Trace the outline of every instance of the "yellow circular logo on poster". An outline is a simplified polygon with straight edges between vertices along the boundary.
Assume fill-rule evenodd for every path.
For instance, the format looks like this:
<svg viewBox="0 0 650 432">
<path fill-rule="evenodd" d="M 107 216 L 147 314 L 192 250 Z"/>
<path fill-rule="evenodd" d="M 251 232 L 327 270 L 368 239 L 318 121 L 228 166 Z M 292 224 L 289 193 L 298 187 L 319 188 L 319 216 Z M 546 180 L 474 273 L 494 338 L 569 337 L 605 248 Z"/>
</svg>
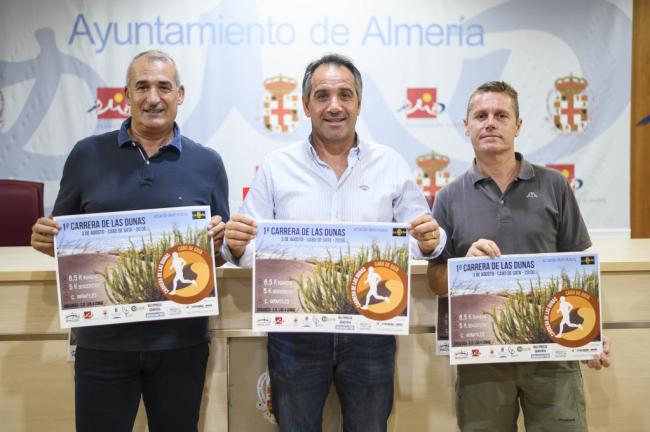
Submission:
<svg viewBox="0 0 650 432">
<path fill-rule="evenodd" d="M 543 312 L 543 321 L 545 332 L 551 341 L 566 347 L 580 347 L 596 339 L 600 332 L 600 321 L 598 301 L 586 291 L 578 289 L 566 289 L 555 294 L 547 303 Z"/>
<path fill-rule="evenodd" d="M 167 250 L 160 260 L 157 269 L 157 285 L 166 298 L 177 303 L 186 304 L 196 303 L 210 294 L 214 288 L 214 281 L 211 254 L 195 244 L 179 244 Z"/>
<path fill-rule="evenodd" d="M 366 263 L 355 272 L 349 285 L 349 295 L 355 310 L 368 318 L 381 321 L 390 319 L 403 313 L 408 305 L 408 274 L 398 265 L 388 260 L 375 260 Z"/>
</svg>

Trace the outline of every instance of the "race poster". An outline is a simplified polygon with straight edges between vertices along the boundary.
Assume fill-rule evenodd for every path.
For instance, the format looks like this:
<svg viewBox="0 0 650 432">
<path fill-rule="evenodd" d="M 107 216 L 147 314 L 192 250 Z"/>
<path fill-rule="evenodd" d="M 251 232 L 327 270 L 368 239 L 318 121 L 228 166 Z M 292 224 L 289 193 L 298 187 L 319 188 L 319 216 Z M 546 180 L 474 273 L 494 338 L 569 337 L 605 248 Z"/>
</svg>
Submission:
<svg viewBox="0 0 650 432">
<path fill-rule="evenodd" d="M 317 332 L 407 335 L 409 330 L 410 273 L 409 261 L 410 255 L 408 230 L 405 224 L 380 223 L 346 224 L 296 222 L 292 221 L 260 221 L 258 227 L 253 274 L 253 330 L 269 332 Z"/>
<path fill-rule="evenodd" d="M 54 243 L 57 272 L 57 282 L 61 327 L 65 328 L 214 315 L 218 314 L 213 246 L 207 232 L 207 225 L 210 219 L 210 209 L 207 205 L 173 208 L 54 217 L 61 227 Z"/>
<path fill-rule="evenodd" d="M 546 254 L 506 255 L 499 258 L 466 258 L 450 259 L 448 263 L 450 364 L 577 360 L 587 360 L 602 352 L 602 329 L 601 325 L 599 255 L 592 252 Z"/>
</svg>

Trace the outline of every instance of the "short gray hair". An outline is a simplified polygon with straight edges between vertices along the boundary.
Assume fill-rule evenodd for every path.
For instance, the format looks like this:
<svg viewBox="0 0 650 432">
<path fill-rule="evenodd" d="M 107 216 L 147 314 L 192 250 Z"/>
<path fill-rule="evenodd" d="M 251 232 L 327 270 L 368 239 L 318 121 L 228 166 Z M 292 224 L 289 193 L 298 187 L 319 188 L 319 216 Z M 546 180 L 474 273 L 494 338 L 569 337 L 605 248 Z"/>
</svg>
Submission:
<svg viewBox="0 0 650 432">
<path fill-rule="evenodd" d="M 355 80 L 355 89 L 360 102 L 361 101 L 363 84 L 360 72 L 353 63 L 352 60 L 342 55 L 334 53 L 330 53 L 325 55 L 309 64 L 305 71 L 302 84 L 302 89 L 303 97 L 307 103 L 309 102 L 312 86 L 312 80 L 315 70 L 322 65 L 326 65 L 333 64 L 347 68 L 352 74 Z"/>
<path fill-rule="evenodd" d="M 179 68 L 173 58 L 167 53 L 163 51 L 159 50 L 149 50 L 138 53 L 131 61 L 127 69 L 126 78 L 126 84 L 128 87 L 133 69 L 133 65 L 135 61 L 142 57 L 146 58 L 150 61 L 159 61 L 173 65 L 175 70 L 174 80 L 177 87 L 181 84 Z"/>
</svg>

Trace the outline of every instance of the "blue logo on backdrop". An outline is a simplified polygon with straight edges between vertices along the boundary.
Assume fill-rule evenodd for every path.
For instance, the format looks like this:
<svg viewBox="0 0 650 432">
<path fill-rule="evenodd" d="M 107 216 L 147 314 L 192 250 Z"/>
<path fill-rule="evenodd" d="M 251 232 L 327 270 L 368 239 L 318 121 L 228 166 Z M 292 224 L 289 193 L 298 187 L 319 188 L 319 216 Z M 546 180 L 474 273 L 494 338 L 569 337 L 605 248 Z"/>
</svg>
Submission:
<svg viewBox="0 0 650 432">
<path fill-rule="evenodd" d="M 631 65 L 631 20 L 616 6 L 606 1 L 576 0 L 568 2 L 563 0 L 549 0 L 542 2 L 534 0 L 519 0 L 501 4 L 473 17 L 488 29 L 487 33 L 523 30 L 536 30 L 556 36 L 571 48 L 580 65 L 582 76 L 588 77 L 593 93 L 607 94 L 607 103 L 590 113 L 590 127 L 581 135 L 557 136 L 534 152 L 525 156 L 530 160 L 547 161 L 561 160 L 588 144 L 608 129 L 623 111 L 629 102 Z M 454 121 L 464 118 L 468 94 L 489 77 L 500 78 L 511 51 L 499 51 L 487 55 L 482 58 L 465 60 L 457 88 L 452 98 L 449 111 Z M 600 31 L 590 32 L 588 37 L 584 37 L 584 29 L 578 24 L 585 21 L 585 11 L 589 11 L 588 20 L 598 23 L 600 29 L 616 29 L 616 31 Z M 593 60 L 600 58 L 604 47 L 612 47 L 608 62 L 598 62 Z M 464 131 L 459 127 L 458 133 L 463 135 Z"/>
<path fill-rule="evenodd" d="M 96 88 L 105 85 L 104 81 L 90 66 L 74 57 L 63 53 L 57 48 L 53 30 L 49 28 L 41 28 L 34 33 L 40 48 L 39 54 L 31 60 L 14 62 L 0 61 L 0 88 L 34 79 L 34 85 L 22 110 L 18 117 L 19 119 L 7 132 L 0 132 L 0 170 L 2 177 L 21 178 L 37 175 L 33 180 L 56 180 L 60 178 L 66 155 L 49 156 L 36 154 L 25 150 L 26 145 L 39 126 L 51 106 L 62 76 L 66 74 L 81 77 L 93 94 Z"/>
</svg>

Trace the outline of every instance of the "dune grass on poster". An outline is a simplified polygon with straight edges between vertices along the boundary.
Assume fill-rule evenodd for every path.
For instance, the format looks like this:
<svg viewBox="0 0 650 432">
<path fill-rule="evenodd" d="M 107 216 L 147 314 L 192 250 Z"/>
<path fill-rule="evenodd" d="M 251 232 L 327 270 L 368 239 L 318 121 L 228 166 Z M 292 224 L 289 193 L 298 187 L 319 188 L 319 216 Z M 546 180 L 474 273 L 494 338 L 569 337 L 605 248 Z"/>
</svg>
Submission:
<svg viewBox="0 0 650 432">
<path fill-rule="evenodd" d="M 557 278 L 552 278 L 544 284 L 538 274 L 537 280 L 530 279 L 527 289 L 518 281 L 519 290 L 504 294 L 507 298 L 502 308 L 493 307 L 492 312 L 484 312 L 491 316 L 494 333 L 499 344 L 514 344 L 547 343 L 551 342 L 546 335 L 542 318 L 542 312 L 545 306 L 556 293 L 562 290 L 571 288 L 584 290 L 597 299 L 599 295 L 598 274 L 594 272 L 589 274 L 576 272 L 573 279 L 564 274 Z"/>
<path fill-rule="evenodd" d="M 382 249 L 375 244 L 370 247 L 360 249 L 354 256 L 348 247 L 347 254 L 339 249 L 338 258 L 334 258 L 328 248 L 327 258 L 313 260 L 314 267 L 311 273 L 304 274 L 298 279 L 294 281 L 299 285 L 300 294 L 299 299 L 303 310 L 310 313 L 337 314 L 351 314 L 355 313 L 348 290 L 349 283 L 357 270 L 366 263 L 373 260 L 387 260 L 396 264 L 406 272 L 408 268 L 408 246 L 400 246 L 388 245 Z"/>
<path fill-rule="evenodd" d="M 104 278 L 107 294 L 114 304 L 123 304 L 162 301 L 166 299 L 156 284 L 156 274 L 158 263 L 166 251 L 173 246 L 179 244 L 194 244 L 206 250 L 210 250 L 210 241 L 206 230 L 202 228 L 188 228 L 184 234 L 174 226 L 171 232 L 163 232 L 158 240 L 154 240 L 150 232 L 148 238 L 141 237 L 139 246 L 133 240 L 129 241 L 130 246 L 125 250 L 117 251 L 118 259 L 116 265 L 99 273 Z"/>
</svg>

